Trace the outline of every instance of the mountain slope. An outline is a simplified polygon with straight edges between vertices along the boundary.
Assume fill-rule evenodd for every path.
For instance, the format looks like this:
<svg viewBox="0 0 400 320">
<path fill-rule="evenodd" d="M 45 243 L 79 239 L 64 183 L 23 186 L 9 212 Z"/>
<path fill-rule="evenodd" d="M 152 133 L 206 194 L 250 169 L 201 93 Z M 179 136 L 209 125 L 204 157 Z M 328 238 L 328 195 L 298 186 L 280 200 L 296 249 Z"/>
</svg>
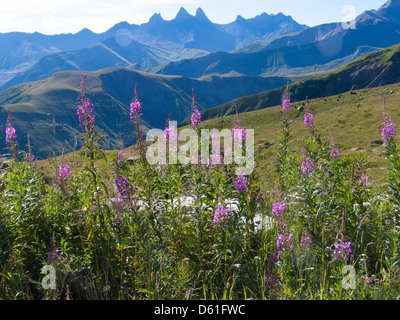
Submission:
<svg viewBox="0 0 400 320">
<path fill-rule="evenodd" d="M 112 28 L 106 32 L 99 34 L 94 33 L 86 28 L 75 34 L 70 34 L 46 35 L 38 33 L 26 33 L 20 32 L 0 33 L 0 85 L 11 79 L 14 75 L 30 66 L 36 61 L 44 56 L 57 52 L 76 50 L 90 45 L 97 42 L 102 41 L 115 35 L 115 30 Z"/>
<path fill-rule="evenodd" d="M 124 68 L 108 68 L 92 72 L 72 71 L 57 72 L 52 77 L 33 82 L 24 83 L 0 92 L 0 131 L 4 132 L 5 120 L 7 116 L 7 109 L 11 112 L 17 132 L 19 145 L 25 146 L 28 133 L 32 144 L 35 148 L 35 153 L 43 157 L 48 156 L 48 152 L 60 153 L 65 143 L 68 143 L 66 151 L 72 151 L 74 144 L 74 137 L 80 135 L 80 130 L 76 110 L 79 84 L 84 74 L 87 73 L 87 92 L 94 104 L 97 127 L 106 133 L 109 138 L 106 142 L 105 147 L 120 148 L 120 134 L 126 147 L 133 143 L 132 126 L 129 119 L 129 108 L 130 102 L 133 97 L 133 87 L 137 84 L 143 108 L 143 119 L 145 128 L 164 128 L 166 120 L 170 114 L 172 120 L 181 121 L 191 114 L 192 87 L 194 89 L 200 110 L 221 104 L 241 96 L 283 86 L 289 79 L 284 78 L 240 77 L 222 77 L 210 76 L 199 79 L 194 79 L 177 76 L 156 75 Z M 0 151 L 6 147 L 4 139 L 0 140 Z M 53 115 L 54 117 L 56 134 L 53 133 Z M 78 147 L 82 144 L 78 138 Z"/>
<path fill-rule="evenodd" d="M 213 53 L 203 57 L 175 62 L 156 68 L 153 71 L 162 74 L 176 74 L 194 77 L 209 74 L 226 74 L 232 72 L 241 74 L 277 76 L 302 75 L 333 70 L 361 56 L 390 46 L 400 42 L 400 19 L 396 18 L 400 5 L 400 0 L 391 0 L 378 10 L 367 11 L 356 17 L 356 29 L 344 29 L 341 23 L 326 24 L 306 29 L 302 31 L 274 38 L 264 42 L 259 41 L 241 49 L 227 54 Z"/>
<path fill-rule="evenodd" d="M 124 45 L 118 44 L 123 40 L 118 40 L 114 37 L 85 48 L 67 52 L 59 52 L 48 55 L 42 58 L 29 68 L 19 73 L 0 87 L 0 91 L 21 83 L 26 82 L 34 81 L 49 77 L 56 72 L 70 70 L 95 71 L 103 68 L 114 67 L 129 67 L 133 65 L 137 68 L 143 69 L 156 66 L 168 62 L 173 54 L 144 45 L 132 39 L 127 39 Z"/>
<path fill-rule="evenodd" d="M 311 99 L 316 98 L 329 96 L 353 90 L 376 87 L 396 83 L 400 81 L 400 43 L 395 46 L 366 55 L 336 70 L 311 77 L 295 82 L 289 85 L 289 90 L 292 101 L 299 101 L 303 100 L 307 97 Z M 211 119 L 233 114 L 237 105 L 239 112 L 244 112 L 266 108 L 281 104 L 284 87 L 262 93 L 240 98 L 217 107 L 211 108 L 202 112 L 202 119 Z M 179 125 L 185 125 L 189 123 L 188 118 Z"/>
</svg>

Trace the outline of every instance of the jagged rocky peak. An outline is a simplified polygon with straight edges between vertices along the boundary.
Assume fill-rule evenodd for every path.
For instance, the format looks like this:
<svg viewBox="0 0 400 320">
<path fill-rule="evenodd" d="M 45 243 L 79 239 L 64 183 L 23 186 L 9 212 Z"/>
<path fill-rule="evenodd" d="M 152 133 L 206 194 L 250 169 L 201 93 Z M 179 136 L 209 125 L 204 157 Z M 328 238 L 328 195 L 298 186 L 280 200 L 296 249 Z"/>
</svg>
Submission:
<svg viewBox="0 0 400 320">
<path fill-rule="evenodd" d="M 196 12 L 195 17 L 200 20 L 206 21 L 210 21 L 202 9 L 199 7 Z"/>
<path fill-rule="evenodd" d="M 157 22 L 164 21 L 164 20 L 161 15 L 160 13 L 156 13 L 150 18 L 149 22 Z"/>
<path fill-rule="evenodd" d="M 247 20 L 245 18 L 240 15 L 237 15 L 235 22 L 236 21 L 242 21 Z"/>
<path fill-rule="evenodd" d="M 186 20 L 194 17 L 188 13 L 183 7 L 181 7 L 175 18 L 175 20 Z"/>
</svg>

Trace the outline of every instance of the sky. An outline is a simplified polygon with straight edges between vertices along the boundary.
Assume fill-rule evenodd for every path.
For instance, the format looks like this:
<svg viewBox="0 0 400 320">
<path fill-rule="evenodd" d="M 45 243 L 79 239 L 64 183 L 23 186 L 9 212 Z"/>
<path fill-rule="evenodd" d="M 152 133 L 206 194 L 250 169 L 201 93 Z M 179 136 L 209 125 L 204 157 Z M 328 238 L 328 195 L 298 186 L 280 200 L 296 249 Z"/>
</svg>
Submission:
<svg viewBox="0 0 400 320">
<path fill-rule="evenodd" d="M 0 33 L 19 31 L 32 33 L 37 31 L 46 34 L 75 33 L 86 27 L 96 33 L 104 32 L 119 22 L 126 21 L 131 24 L 138 24 L 146 23 L 154 13 L 160 13 L 165 20 L 172 20 L 182 6 L 193 16 L 200 6 L 211 21 L 222 24 L 234 21 L 238 15 L 248 19 L 263 13 L 274 14 L 281 12 L 286 15 L 291 15 L 293 19 L 302 24 L 313 26 L 324 23 L 344 21 L 353 15 L 357 15 L 366 10 L 377 9 L 387 1 L 384 0 L 271 0 L 158 0 L 9 0 L 0 2 Z"/>
</svg>

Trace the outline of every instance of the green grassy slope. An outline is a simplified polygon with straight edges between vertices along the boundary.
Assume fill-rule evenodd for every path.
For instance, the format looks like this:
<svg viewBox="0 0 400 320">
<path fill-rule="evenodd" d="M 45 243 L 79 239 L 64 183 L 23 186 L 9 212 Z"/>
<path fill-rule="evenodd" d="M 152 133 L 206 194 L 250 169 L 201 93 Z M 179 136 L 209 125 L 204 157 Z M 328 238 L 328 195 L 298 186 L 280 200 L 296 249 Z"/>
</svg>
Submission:
<svg viewBox="0 0 400 320">
<path fill-rule="evenodd" d="M 330 96 L 353 90 L 365 88 L 370 88 L 398 82 L 400 79 L 400 44 L 396 45 L 362 57 L 333 71 L 317 75 L 301 80 L 289 85 L 289 90 L 292 101 L 302 101 L 307 97 L 311 99 L 316 98 Z M 211 119 L 233 114 L 237 105 L 239 112 L 244 112 L 266 108 L 281 104 L 282 97 L 285 87 L 283 87 L 262 93 L 240 98 L 202 112 L 202 119 Z M 190 120 L 186 119 L 181 125 L 187 125 Z"/>
<path fill-rule="evenodd" d="M 201 79 L 194 79 L 177 76 L 170 76 L 158 75 L 135 71 L 127 68 L 108 68 L 92 72 L 74 71 L 65 71 L 56 73 L 49 78 L 34 82 L 26 83 L 12 87 L 0 93 L 0 131 L 4 132 L 8 109 L 12 115 L 20 146 L 24 148 L 27 143 L 27 134 L 35 150 L 35 154 L 44 157 L 53 152 L 59 154 L 67 142 L 67 151 L 73 151 L 75 142 L 75 137 L 79 135 L 80 129 L 76 112 L 79 85 L 84 74 L 87 73 L 87 94 L 93 101 L 98 129 L 103 130 L 108 137 L 105 141 L 105 148 L 120 148 L 120 134 L 126 147 L 133 143 L 132 127 L 130 123 L 129 110 L 130 103 L 134 93 L 134 88 L 137 83 L 140 98 L 143 106 L 143 119 L 145 128 L 164 128 L 166 120 L 170 114 L 172 120 L 181 121 L 191 114 L 192 89 L 195 90 L 197 100 L 201 110 L 214 106 L 241 96 L 264 91 L 270 88 L 280 87 L 286 83 L 287 79 L 283 78 L 245 77 L 222 77 L 212 76 Z M 4 139 L 0 139 L 0 154 L 6 147 Z M 82 144 L 78 139 L 78 147 Z"/>
<path fill-rule="evenodd" d="M 333 96 L 313 99 L 309 101 L 310 109 L 314 116 L 314 122 L 317 129 L 326 138 L 336 144 L 342 154 L 346 155 L 364 153 L 370 162 L 370 183 L 383 183 L 386 172 L 386 162 L 383 153 L 384 147 L 378 143 L 381 139 L 382 109 L 384 98 L 386 96 L 386 110 L 398 126 L 400 126 L 400 83 L 376 88 L 356 90 Z M 279 126 L 282 107 L 278 105 L 270 108 L 248 112 L 240 114 L 241 121 L 248 128 L 255 129 L 255 144 L 257 167 L 264 181 L 268 183 L 268 178 L 272 173 L 273 163 L 276 159 L 276 146 L 279 135 Z M 298 155 L 300 155 L 302 140 L 307 133 L 304 127 L 304 111 L 299 112 L 297 108 L 305 106 L 305 101 L 293 102 L 289 118 L 293 120 L 292 125 L 293 140 L 290 148 Z M 233 128 L 234 115 L 203 121 L 202 128 Z"/>
</svg>

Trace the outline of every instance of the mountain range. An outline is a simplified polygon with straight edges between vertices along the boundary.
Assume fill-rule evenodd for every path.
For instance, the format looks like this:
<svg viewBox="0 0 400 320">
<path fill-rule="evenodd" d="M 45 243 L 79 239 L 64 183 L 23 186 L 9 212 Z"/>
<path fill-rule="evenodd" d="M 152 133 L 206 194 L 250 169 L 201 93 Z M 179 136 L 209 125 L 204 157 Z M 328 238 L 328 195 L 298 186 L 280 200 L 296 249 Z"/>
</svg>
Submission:
<svg viewBox="0 0 400 320">
<path fill-rule="evenodd" d="M 230 51 L 257 40 L 265 40 L 290 32 L 302 31 L 307 27 L 299 24 L 290 17 L 282 14 L 270 15 L 265 13 L 250 19 L 245 19 L 239 16 L 234 22 L 227 24 L 217 24 L 210 21 L 200 7 L 195 16 L 191 15 L 182 7 L 175 18 L 169 21 L 162 18 L 160 14 L 154 14 L 147 23 L 140 25 L 131 24 L 123 22 L 117 24 L 104 33 L 97 34 L 85 29 L 75 34 L 45 35 L 37 33 L 30 34 L 17 32 L 0 34 L 0 90 L 25 81 L 35 81 L 51 75 L 56 71 L 69 70 L 94 70 L 107 67 L 118 66 L 132 66 L 140 70 L 187 58 L 195 58 L 216 51 Z"/>
<path fill-rule="evenodd" d="M 355 29 L 343 28 L 342 23 L 330 23 L 308 28 L 298 32 L 284 35 L 263 41 L 257 41 L 228 53 L 224 52 L 212 53 L 202 57 L 175 62 L 156 68 L 154 72 L 165 74 L 174 74 L 194 77 L 198 77 L 208 74 L 239 74 L 269 76 L 279 76 L 308 75 L 319 72 L 323 72 L 335 69 L 361 56 L 400 43 L 400 0 L 391 0 L 377 10 L 367 11 L 358 16 L 355 22 Z"/>
<path fill-rule="evenodd" d="M 33 41 L 35 34 L 28 34 L 26 40 L 22 41 L 23 34 L 14 34 L 20 38 L 11 44 L 1 38 L 13 39 L 12 34 L 0 35 L 0 42 L 5 44 L 0 52 L 0 91 L 20 83 L 39 80 L 51 76 L 54 72 L 68 70 L 79 70 L 92 71 L 109 67 L 126 67 L 147 72 L 198 78 L 210 74 L 234 76 L 240 75 L 263 76 L 282 76 L 303 77 L 332 70 L 352 61 L 361 56 L 390 46 L 400 42 L 400 0 L 390 0 L 377 10 L 367 11 L 359 15 L 355 21 L 355 29 L 343 28 L 342 23 L 328 23 L 309 28 L 296 22 L 290 17 L 282 14 L 272 15 L 264 13 L 251 19 L 245 19 L 239 15 L 234 22 L 223 25 L 212 23 L 200 7 L 193 17 L 182 7 L 175 18 L 169 21 L 163 19 L 160 14 L 154 14 L 147 23 L 140 25 L 131 25 L 126 22 L 120 22 L 103 34 L 95 34 L 86 29 L 74 35 L 45 36 L 37 34 L 38 42 Z M 23 61 L 24 53 L 31 60 Z M 31 49 L 26 49 L 27 43 L 31 44 Z M 79 48 L 75 48 L 85 43 L 91 43 Z M 14 49 L 18 43 L 22 48 Z M 39 46 L 44 50 L 33 49 Z M 66 48 L 75 46 L 71 51 Z M 39 53 L 44 56 L 38 58 Z"/>
</svg>

